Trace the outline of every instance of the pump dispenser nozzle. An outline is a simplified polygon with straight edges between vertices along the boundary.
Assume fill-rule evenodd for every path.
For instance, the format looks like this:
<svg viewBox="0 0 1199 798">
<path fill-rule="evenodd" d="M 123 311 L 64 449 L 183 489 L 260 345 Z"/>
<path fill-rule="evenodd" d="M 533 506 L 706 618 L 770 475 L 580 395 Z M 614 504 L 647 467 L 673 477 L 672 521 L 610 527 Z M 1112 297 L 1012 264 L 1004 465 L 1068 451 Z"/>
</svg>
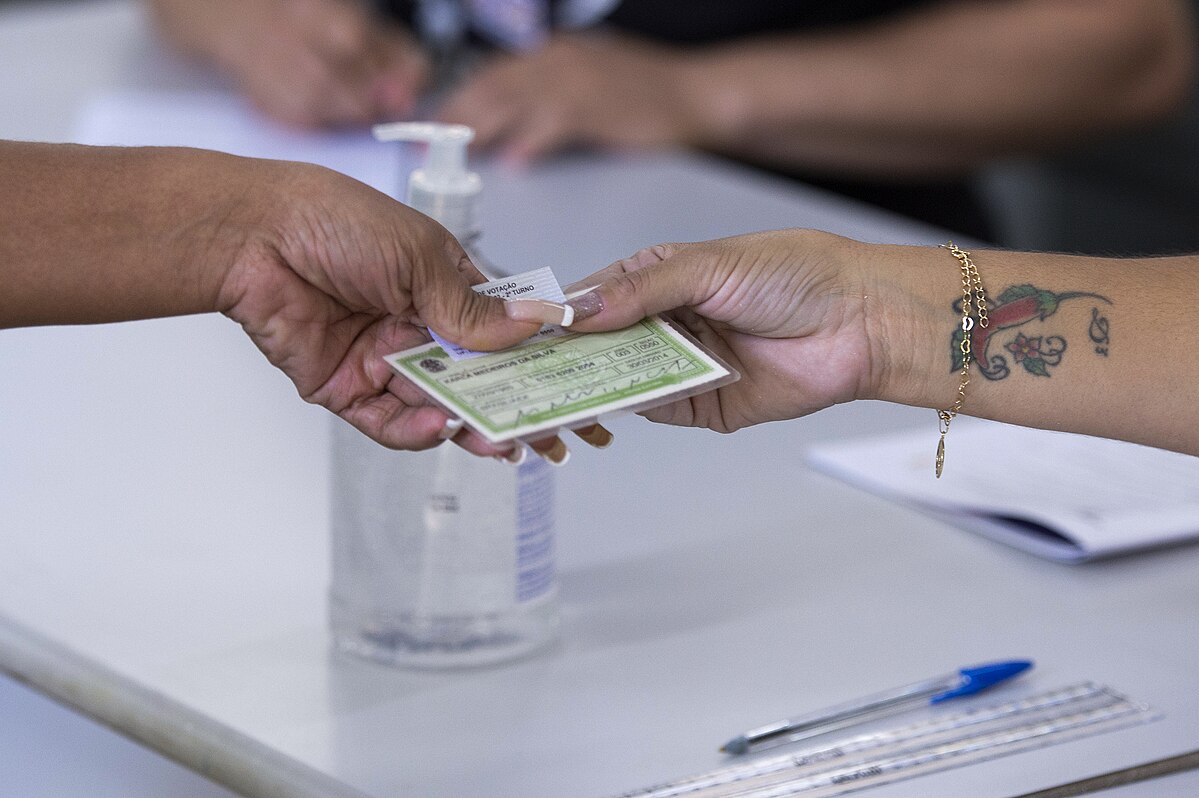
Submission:
<svg viewBox="0 0 1199 798">
<path fill-rule="evenodd" d="M 473 140 L 474 132 L 469 126 L 428 122 L 377 124 L 372 130 L 374 137 L 381 141 L 425 142 L 429 145 L 425 165 L 412 171 L 409 178 L 406 203 L 415 209 L 437 220 L 461 241 L 468 241 L 479 233 L 477 200 L 482 188 L 481 177 L 467 169 L 467 145 Z"/>
</svg>

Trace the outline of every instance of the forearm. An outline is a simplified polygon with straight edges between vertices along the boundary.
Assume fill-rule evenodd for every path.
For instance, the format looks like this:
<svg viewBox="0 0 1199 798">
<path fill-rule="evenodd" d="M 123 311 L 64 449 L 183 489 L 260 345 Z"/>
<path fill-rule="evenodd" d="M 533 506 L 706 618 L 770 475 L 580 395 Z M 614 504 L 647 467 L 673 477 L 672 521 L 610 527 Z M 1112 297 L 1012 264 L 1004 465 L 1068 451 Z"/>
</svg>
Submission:
<svg viewBox="0 0 1199 798">
<path fill-rule="evenodd" d="M 1195 344 L 1199 316 L 1188 290 L 1199 268 L 1199 257 L 1122 260 L 977 250 L 971 253 L 989 298 L 989 327 L 972 332 L 975 359 L 962 413 L 1024 425 L 1112 437 L 1199 455 L 1199 407 L 1193 400 L 1199 381 L 1199 348 Z M 960 311 L 953 306 L 962 297 L 959 262 L 943 249 L 853 244 L 850 257 L 870 274 L 866 316 L 872 320 L 876 398 L 942 410 L 952 406 L 960 380 L 954 359 L 953 333 L 962 326 Z"/>
<path fill-rule="evenodd" d="M 108 148 L 0 142 L 0 216 L 5 222 L 0 245 L 0 327 L 101 322 L 215 310 L 222 280 L 247 241 L 255 206 L 249 199 L 259 191 L 263 167 L 245 159 L 197 150 L 158 148 Z"/>
<path fill-rule="evenodd" d="M 1007 0 L 1003 2 L 951 2 L 872 25 L 734 44 L 695 58 L 688 67 L 703 128 L 704 145 L 727 152 L 806 167 L 916 174 L 956 171 L 995 156 L 1058 145 L 1081 134 L 1096 133 L 1163 117 L 1185 100 L 1193 69 L 1194 26 L 1186 3 L 1170 0 Z"/>
</svg>

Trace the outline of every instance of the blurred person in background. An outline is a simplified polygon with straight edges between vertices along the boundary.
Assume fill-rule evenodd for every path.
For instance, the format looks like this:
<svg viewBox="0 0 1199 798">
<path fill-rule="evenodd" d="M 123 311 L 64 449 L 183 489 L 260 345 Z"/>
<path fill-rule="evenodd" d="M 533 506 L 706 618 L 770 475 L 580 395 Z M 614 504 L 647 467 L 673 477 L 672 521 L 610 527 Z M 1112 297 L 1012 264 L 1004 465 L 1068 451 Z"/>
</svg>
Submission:
<svg viewBox="0 0 1199 798">
<path fill-rule="evenodd" d="M 354 0 L 148 0 L 167 38 L 227 73 L 268 115 L 302 126 L 354 126 L 426 112 L 475 127 L 477 145 L 522 164 L 575 146 L 608 149 L 688 147 L 720 153 L 989 241 L 996 234 L 970 179 L 982 166 L 1010 156 L 1062 151 L 1108 134 L 1141 128 L 1176 115 L 1188 99 L 1194 71 L 1196 32 L 1188 0 L 978 0 L 787 3 L 759 0 L 384 0 L 371 6 Z M 474 69 L 422 108 L 436 84 L 437 66 L 476 44 L 486 52 Z"/>
</svg>

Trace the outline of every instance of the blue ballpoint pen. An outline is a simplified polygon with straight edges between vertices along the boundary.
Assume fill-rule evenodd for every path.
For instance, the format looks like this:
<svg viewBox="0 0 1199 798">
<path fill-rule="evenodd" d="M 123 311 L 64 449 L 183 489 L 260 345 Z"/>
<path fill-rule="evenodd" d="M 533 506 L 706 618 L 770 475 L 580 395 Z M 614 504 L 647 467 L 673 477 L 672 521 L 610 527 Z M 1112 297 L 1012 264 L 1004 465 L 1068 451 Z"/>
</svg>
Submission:
<svg viewBox="0 0 1199 798">
<path fill-rule="evenodd" d="M 889 715 L 921 703 L 935 704 L 974 694 L 1014 677 L 1032 667 L 1030 660 L 1013 660 L 963 668 L 954 673 L 899 687 L 801 716 L 780 721 L 750 730 L 726 742 L 720 750 L 730 754 L 744 754 L 753 749 L 766 748 L 812 737 L 848 727 L 872 718 Z"/>
</svg>

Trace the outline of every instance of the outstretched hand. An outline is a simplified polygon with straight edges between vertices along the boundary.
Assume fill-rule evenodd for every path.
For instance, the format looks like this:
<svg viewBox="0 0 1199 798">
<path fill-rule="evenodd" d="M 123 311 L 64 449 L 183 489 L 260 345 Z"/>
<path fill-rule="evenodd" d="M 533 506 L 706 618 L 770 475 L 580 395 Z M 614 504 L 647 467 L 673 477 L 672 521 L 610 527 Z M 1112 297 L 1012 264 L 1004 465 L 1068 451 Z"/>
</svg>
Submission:
<svg viewBox="0 0 1199 798">
<path fill-rule="evenodd" d="M 477 295 L 469 286 L 485 281 L 454 238 L 438 223 L 363 185 L 326 169 L 292 166 L 295 170 L 280 208 L 265 210 L 267 237 L 252 237 L 221 286 L 220 308 L 243 328 L 273 364 L 286 373 L 304 399 L 325 406 L 369 436 L 392 448 L 421 449 L 433 446 L 459 430 L 447 413 L 431 405 L 417 387 L 392 373 L 382 356 L 428 341 L 424 326 L 476 350 L 509 347 L 536 331 L 538 323 L 509 320 L 501 300 Z M 466 429 L 454 442 L 479 455 L 507 454 L 512 446 L 495 446 Z"/>
<path fill-rule="evenodd" d="M 535 52 L 500 57 L 480 70 L 448 98 L 438 115 L 445 121 L 470 125 L 475 131 L 475 146 L 496 151 L 503 159 L 526 163 L 570 147 L 633 148 L 683 146 L 695 143 L 698 116 L 691 100 L 697 88 L 689 83 L 683 57 L 671 49 L 619 36 L 557 35 Z"/>
<path fill-rule="evenodd" d="M 371 12 L 367 4 L 350 0 L 176 0 L 150 0 L 162 30 L 185 49 L 221 66 L 258 107 L 279 121 L 302 127 L 359 125 L 408 115 L 427 85 L 431 69 L 429 59 L 411 32 Z"/>
<path fill-rule="evenodd" d="M 870 395 L 874 379 L 868 322 L 868 292 L 827 243 L 852 244 L 832 235 L 802 229 L 753 234 L 700 243 L 659 245 L 645 249 L 594 274 L 577 284 L 594 290 L 573 300 L 577 330 L 588 331 L 619 329 L 651 314 L 666 312 L 741 373 L 741 380 L 718 389 L 644 412 L 652 421 L 730 432 L 753 424 L 798 417 L 837 403 Z"/>
</svg>

